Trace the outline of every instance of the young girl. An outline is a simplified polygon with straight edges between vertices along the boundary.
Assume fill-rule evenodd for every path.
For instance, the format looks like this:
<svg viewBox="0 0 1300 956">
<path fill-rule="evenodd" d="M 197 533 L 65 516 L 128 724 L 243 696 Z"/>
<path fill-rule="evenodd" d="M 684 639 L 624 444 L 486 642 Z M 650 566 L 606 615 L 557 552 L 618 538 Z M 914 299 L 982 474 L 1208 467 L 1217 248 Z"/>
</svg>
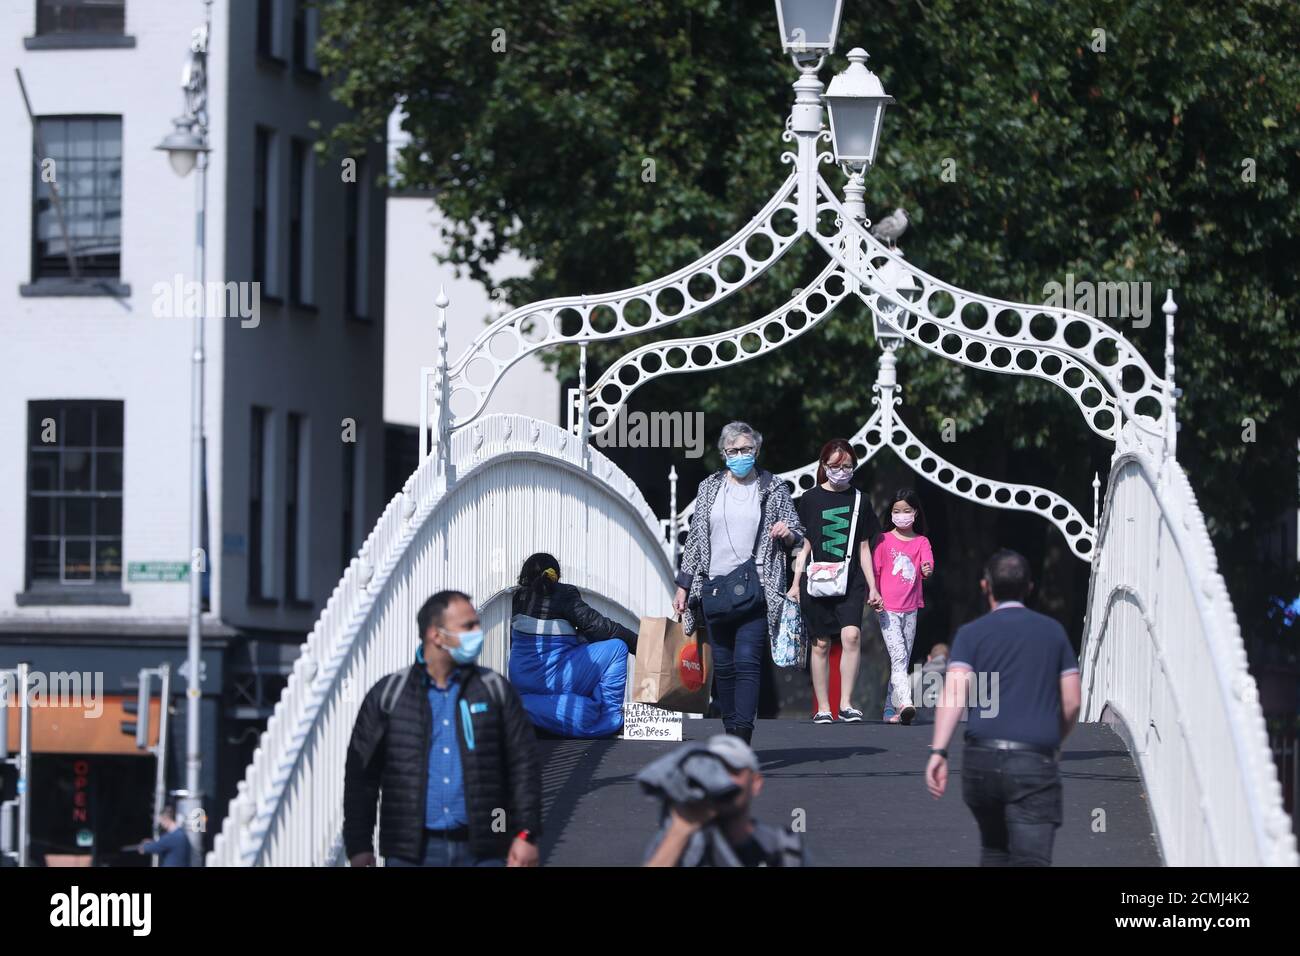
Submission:
<svg viewBox="0 0 1300 956">
<path fill-rule="evenodd" d="M 894 496 L 890 510 L 882 515 L 882 525 L 886 530 L 873 551 L 873 564 L 884 607 L 878 614 L 883 638 L 891 659 L 892 702 L 898 711 L 888 722 L 910 724 L 916 714 L 911 698 L 911 684 L 907 670 L 914 643 L 918 610 L 923 606 L 922 579 L 930 577 L 934 570 L 934 560 L 919 496 L 911 489 L 901 489 Z"/>
</svg>

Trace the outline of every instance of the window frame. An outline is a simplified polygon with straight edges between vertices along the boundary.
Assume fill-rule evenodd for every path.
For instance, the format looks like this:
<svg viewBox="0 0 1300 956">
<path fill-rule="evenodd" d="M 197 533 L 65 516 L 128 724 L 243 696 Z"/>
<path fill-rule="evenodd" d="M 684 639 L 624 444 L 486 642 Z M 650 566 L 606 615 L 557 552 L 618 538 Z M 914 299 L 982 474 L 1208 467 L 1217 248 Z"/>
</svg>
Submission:
<svg viewBox="0 0 1300 956">
<path fill-rule="evenodd" d="M 19 603 L 40 603 L 38 596 L 77 595 L 85 598 L 74 603 L 97 603 L 95 595 L 122 595 L 126 564 L 124 560 L 125 476 L 125 401 L 110 399 L 31 399 L 26 403 L 27 421 L 24 545 L 24 584 L 28 600 Z M 63 456 L 70 452 L 81 452 L 89 457 L 89 488 L 68 490 L 63 487 L 65 470 Z M 35 545 L 36 538 L 58 541 L 58 579 L 35 576 Z M 69 538 L 84 539 L 89 549 L 89 577 L 69 578 L 67 574 L 67 547 Z M 48 454 L 55 456 L 57 473 L 56 487 L 37 491 L 32 488 L 36 464 L 34 453 Z M 89 444 L 68 445 L 63 440 L 68 434 L 68 413 L 74 409 L 90 412 Z M 70 500 L 89 500 L 89 531 L 83 534 L 71 534 L 67 531 L 66 504 Z M 54 532 L 37 535 L 32 529 L 36 512 L 35 501 L 54 500 L 56 516 Z M 101 489 L 99 472 L 101 455 L 119 454 L 120 481 L 117 490 Z M 117 542 L 117 575 L 102 575 L 98 564 L 99 544 Z M 101 510 L 98 502 L 117 500 L 116 534 L 99 534 Z M 119 444 L 100 444 L 103 414 L 116 415 L 121 439 Z M 55 417 L 55 443 L 39 442 L 44 418 Z"/>
<path fill-rule="evenodd" d="M 80 288 L 96 294 L 121 294 L 121 276 L 123 241 L 122 215 L 124 206 L 124 120 L 122 114 L 50 114 L 36 117 L 33 132 L 33 154 L 46 153 L 46 157 L 55 161 L 55 185 L 59 190 L 65 213 L 69 220 L 67 205 L 70 201 L 100 204 L 116 202 L 118 223 L 116 238 L 115 266 L 110 269 L 103 267 L 87 273 L 78 253 L 79 275 L 73 278 L 70 270 L 52 270 L 41 263 L 58 259 L 66 261 L 67 254 L 56 256 L 41 254 L 41 220 L 42 164 L 34 165 L 31 179 L 29 269 L 30 285 L 23 287 L 24 294 L 39 294 L 43 288 L 73 290 Z M 103 174 L 99 167 L 104 161 L 99 158 L 101 138 L 98 132 L 99 123 L 114 122 L 118 125 L 118 149 L 116 179 L 118 188 L 116 195 L 92 193 L 89 199 L 82 197 L 70 200 L 63 191 L 70 180 L 65 178 L 60 166 L 74 161 L 73 157 L 51 156 L 43 124 L 58 122 L 65 123 L 90 122 L 96 127 L 94 167 L 89 178 L 97 183 Z M 95 237 L 96 243 L 103 244 L 106 238 L 101 230 Z M 53 209 L 53 189 L 47 201 Z M 78 241 L 73 238 L 73 249 L 77 251 Z"/>
</svg>

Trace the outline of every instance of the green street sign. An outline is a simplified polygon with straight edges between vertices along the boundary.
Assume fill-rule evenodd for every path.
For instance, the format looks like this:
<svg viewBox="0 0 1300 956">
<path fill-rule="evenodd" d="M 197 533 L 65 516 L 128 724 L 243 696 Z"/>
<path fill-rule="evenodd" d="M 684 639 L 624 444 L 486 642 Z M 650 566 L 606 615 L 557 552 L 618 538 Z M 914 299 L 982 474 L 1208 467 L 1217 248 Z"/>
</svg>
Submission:
<svg viewBox="0 0 1300 956">
<path fill-rule="evenodd" d="M 135 582 L 176 582 L 188 580 L 190 565 L 186 561 L 172 562 L 154 561 L 156 562 L 129 562 L 128 567 L 128 581 Z"/>
</svg>

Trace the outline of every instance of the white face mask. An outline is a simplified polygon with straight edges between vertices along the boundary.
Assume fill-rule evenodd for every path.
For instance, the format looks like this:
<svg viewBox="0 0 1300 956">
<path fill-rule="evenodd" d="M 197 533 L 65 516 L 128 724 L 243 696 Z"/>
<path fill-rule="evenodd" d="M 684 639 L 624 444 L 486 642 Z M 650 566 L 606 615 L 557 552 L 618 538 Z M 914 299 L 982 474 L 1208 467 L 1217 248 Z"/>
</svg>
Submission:
<svg viewBox="0 0 1300 956">
<path fill-rule="evenodd" d="M 847 487 L 851 480 L 853 475 L 853 469 L 848 467 L 841 468 L 827 468 L 825 473 L 828 480 L 832 485 L 840 488 Z"/>
<path fill-rule="evenodd" d="M 892 515 L 892 520 L 895 527 L 901 529 L 905 530 L 913 526 L 915 518 L 915 513 L 911 512 L 900 513 L 895 511 Z"/>
</svg>

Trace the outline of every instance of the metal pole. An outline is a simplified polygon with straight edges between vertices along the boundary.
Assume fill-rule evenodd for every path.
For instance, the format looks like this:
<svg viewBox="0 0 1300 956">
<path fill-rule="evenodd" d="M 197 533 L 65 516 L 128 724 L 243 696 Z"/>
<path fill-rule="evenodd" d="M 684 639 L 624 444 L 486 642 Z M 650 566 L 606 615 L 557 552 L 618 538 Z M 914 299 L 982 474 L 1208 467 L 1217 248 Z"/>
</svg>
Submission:
<svg viewBox="0 0 1300 956">
<path fill-rule="evenodd" d="M 170 665 L 164 662 L 158 669 L 160 680 L 160 710 L 158 743 L 155 749 L 156 763 L 156 771 L 154 801 L 154 818 L 153 831 L 155 841 L 161 836 L 158 820 L 165 802 L 166 762 L 168 742 L 170 688 Z M 159 866 L 159 856 L 155 854 L 152 857 L 152 866 Z"/>
<path fill-rule="evenodd" d="M 203 833 L 191 823 L 200 818 L 203 801 L 200 712 L 201 708 L 201 608 L 202 576 L 207 570 L 207 557 L 201 553 L 202 516 L 204 477 L 204 341 L 206 286 L 206 267 L 205 218 L 207 187 L 207 152 L 200 151 L 197 157 L 197 173 L 195 271 L 200 288 L 199 305 L 193 323 L 193 339 L 191 393 L 191 453 L 189 621 L 187 659 L 186 762 L 186 794 L 177 809 L 191 844 L 192 865 L 202 864 Z M 211 0 L 205 0 L 204 67 L 200 79 L 202 108 L 194 114 L 205 146 L 207 142 L 206 96 L 207 92 L 206 58 L 211 26 Z"/>
<path fill-rule="evenodd" d="M 669 480 L 670 484 L 669 525 L 672 565 L 674 573 L 678 570 L 679 547 L 677 525 L 678 518 L 677 507 L 677 474 L 674 464 L 670 468 Z"/>
<path fill-rule="evenodd" d="M 584 340 L 580 345 L 579 384 L 579 439 L 581 443 L 582 464 L 584 468 L 590 468 L 589 425 L 589 418 L 587 380 L 587 344 Z"/>
<path fill-rule="evenodd" d="M 20 713 L 20 729 L 17 790 L 18 804 L 18 865 L 26 868 L 29 864 L 30 838 L 30 799 L 29 784 L 31 749 L 31 711 L 29 693 L 29 682 L 30 664 L 24 661 L 17 666 Z"/>
</svg>

